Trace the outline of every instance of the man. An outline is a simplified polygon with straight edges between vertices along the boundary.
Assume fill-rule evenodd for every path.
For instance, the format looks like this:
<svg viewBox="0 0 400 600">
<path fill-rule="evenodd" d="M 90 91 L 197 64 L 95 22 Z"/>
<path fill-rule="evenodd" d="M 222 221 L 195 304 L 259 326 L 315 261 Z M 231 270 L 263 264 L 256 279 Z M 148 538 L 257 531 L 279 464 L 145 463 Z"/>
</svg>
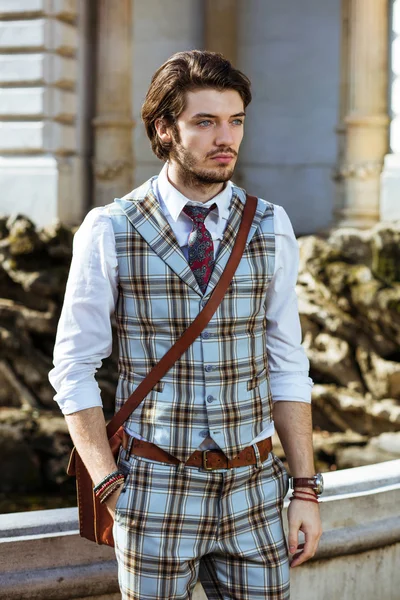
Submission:
<svg viewBox="0 0 400 600">
<path fill-rule="evenodd" d="M 56 340 L 53 369 L 49 375 L 74 442 L 98 490 L 113 485 L 105 503 L 114 518 L 114 533 L 122 598 L 140 600 L 190 598 L 198 576 L 208 597 L 241 600 L 263 598 L 289 599 L 288 551 L 282 528 L 281 511 L 289 480 L 281 462 L 270 450 L 270 437 L 277 428 L 293 477 L 309 479 L 314 477 L 310 396 L 312 381 L 308 376 L 309 363 L 303 351 L 295 291 L 298 263 L 298 245 L 284 209 L 260 198 L 244 254 L 224 300 L 202 334 L 124 423 L 128 438 L 116 466 L 108 444 L 99 390 L 93 375 L 103 359 L 112 352 L 111 316 L 115 311 L 120 353 L 116 406 L 117 410 L 200 312 L 219 279 L 232 250 L 246 199 L 246 194 L 231 181 L 244 131 L 245 111 L 251 99 L 249 79 L 218 54 L 191 50 L 173 55 L 154 75 L 141 112 L 154 153 L 166 163 L 160 174 L 120 200 L 89 212 L 74 239 L 74 254 Z M 301 564 L 314 555 L 322 529 L 313 482 L 299 481 L 288 510 L 291 567 Z M 190 466 L 197 451 L 203 451 L 201 466 Z M 223 468 L 209 468 L 209 459 L 219 457 Z M 299 530 L 305 534 L 305 547 L 298 546 Z M 251 458 L 251 465 L 240 462 L 245 454 Z M 154 459 L 154 452 L 161 453 L 162 459 Z"/>
</svg>

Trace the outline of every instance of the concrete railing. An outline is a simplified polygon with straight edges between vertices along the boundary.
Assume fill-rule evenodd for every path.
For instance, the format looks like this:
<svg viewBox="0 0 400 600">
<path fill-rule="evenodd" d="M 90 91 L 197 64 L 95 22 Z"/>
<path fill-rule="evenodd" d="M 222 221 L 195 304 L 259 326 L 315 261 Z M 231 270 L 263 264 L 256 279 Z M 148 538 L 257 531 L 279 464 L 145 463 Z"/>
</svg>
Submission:
<svg viewBox="0 0 400 600">
<path fill-rule="evenodd" d="M 318 552 L 312 561 L 292 571 L 292 600 L 373 600 L 380 598 L 387 600 L 399 600 L 400 593 L 400 460 L 325 474 L 326 490 L 321 502 L 321 511 L 324 529 Z M 113 549 L 93 544 L 78 536 L 77 509 L 71 508 L 0 515 L 0 596 L 2 600 L 82 600 L 87 597 L 102 600 L 120 600 Z M 193 598 L 200 600 L 205 597 L 199 585 Z"/>
</svg>

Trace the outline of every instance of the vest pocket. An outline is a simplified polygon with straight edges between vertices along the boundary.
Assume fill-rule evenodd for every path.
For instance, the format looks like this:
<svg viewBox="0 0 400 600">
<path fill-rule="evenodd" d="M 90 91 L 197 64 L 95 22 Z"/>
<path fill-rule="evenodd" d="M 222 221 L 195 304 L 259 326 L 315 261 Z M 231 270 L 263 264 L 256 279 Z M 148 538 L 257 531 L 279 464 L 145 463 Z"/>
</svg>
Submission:
<svg viewBox="0 0 400 600">
<path fill-rule="evenodd" d="M 262 423 L 262 429 L 272 420 L 272 400 L 269 383 L 267 375 L 268 373 L 266 369 L 262 373 L 248 381 L 248 391 L 251 392 L 251 398 L 253 414 L 256 421 Z"/>
<path fill-rule="evenodd" d="M 249 391 L 253 390 L 261 385 L 267 378 L 267 371 L 266 369 L 263 371 L 258 375 L 247 381 L 247 390 Z"/>
</svg>

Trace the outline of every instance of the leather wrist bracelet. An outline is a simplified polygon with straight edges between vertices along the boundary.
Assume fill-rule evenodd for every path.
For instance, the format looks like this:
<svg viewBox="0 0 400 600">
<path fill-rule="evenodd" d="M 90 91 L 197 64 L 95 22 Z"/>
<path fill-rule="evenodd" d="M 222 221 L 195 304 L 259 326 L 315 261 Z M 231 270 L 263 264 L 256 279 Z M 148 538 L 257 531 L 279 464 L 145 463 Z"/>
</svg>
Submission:
<svg viewBox="0 0 400 600">
<path fill-rule="evenodd" d="M 319 500 L 316 496 L 312 497 L 310 495 L 304 496 L 300 495 L 303 493 L 299 492 L 294 492 L 292 496 L 289 499 L 290 501 L 295 500 L 305 501 L 314 503 L 319 504 Z"/>
</svg>

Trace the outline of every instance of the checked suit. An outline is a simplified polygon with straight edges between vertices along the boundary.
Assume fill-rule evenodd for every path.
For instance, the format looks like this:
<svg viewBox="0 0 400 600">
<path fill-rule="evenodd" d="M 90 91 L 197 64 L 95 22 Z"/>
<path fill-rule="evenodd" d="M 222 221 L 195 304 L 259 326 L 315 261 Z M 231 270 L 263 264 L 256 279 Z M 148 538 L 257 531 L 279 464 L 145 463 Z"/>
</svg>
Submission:
<svg viewBox="0 0 400 600">
<path fill-rule="evenodd" d="M 273 276 L 275 255 L 274 205 L 258 198 L 257 209 L 241 262 L 224 299 L 206 329 L 132 414 L 125 425 L 128 430 L 155 444 L 183 462 L 178 467 L 131 456 L 123 450 L 119 458 L 119 466 L 126 474 L 125 484 L 117 504 L 114 531 L 122 597 L 133 600 L 190 598 L 196 581 L 199 576 L 209 598 L 246 600 L 260 598 L 287 600 L 289 594 L 287 550 L 281 523 L 282 502 L 287 490 L 287 474 L 281 462 L 271 452 L 265 463 L 229 470 L 206 471 L 183 464 L 209 435 L 229 458 L 233 458 L 272 422 L 272 404 L 266 347 L 266 307 L 268 286 Z M 116 399 L 117 410 L 199 313 L 218 281 L 230 255 L 240 223 L 246 196 L 243 190 L 234 185 L 228 221 L 209 282 L 203 294 L 161 209 L 150 180 L 136 190 L 106 207 L 114 232 L 119 275 L 118 296 L 115 312 L 119 347 L 119 375 Z"/>
</svg>

